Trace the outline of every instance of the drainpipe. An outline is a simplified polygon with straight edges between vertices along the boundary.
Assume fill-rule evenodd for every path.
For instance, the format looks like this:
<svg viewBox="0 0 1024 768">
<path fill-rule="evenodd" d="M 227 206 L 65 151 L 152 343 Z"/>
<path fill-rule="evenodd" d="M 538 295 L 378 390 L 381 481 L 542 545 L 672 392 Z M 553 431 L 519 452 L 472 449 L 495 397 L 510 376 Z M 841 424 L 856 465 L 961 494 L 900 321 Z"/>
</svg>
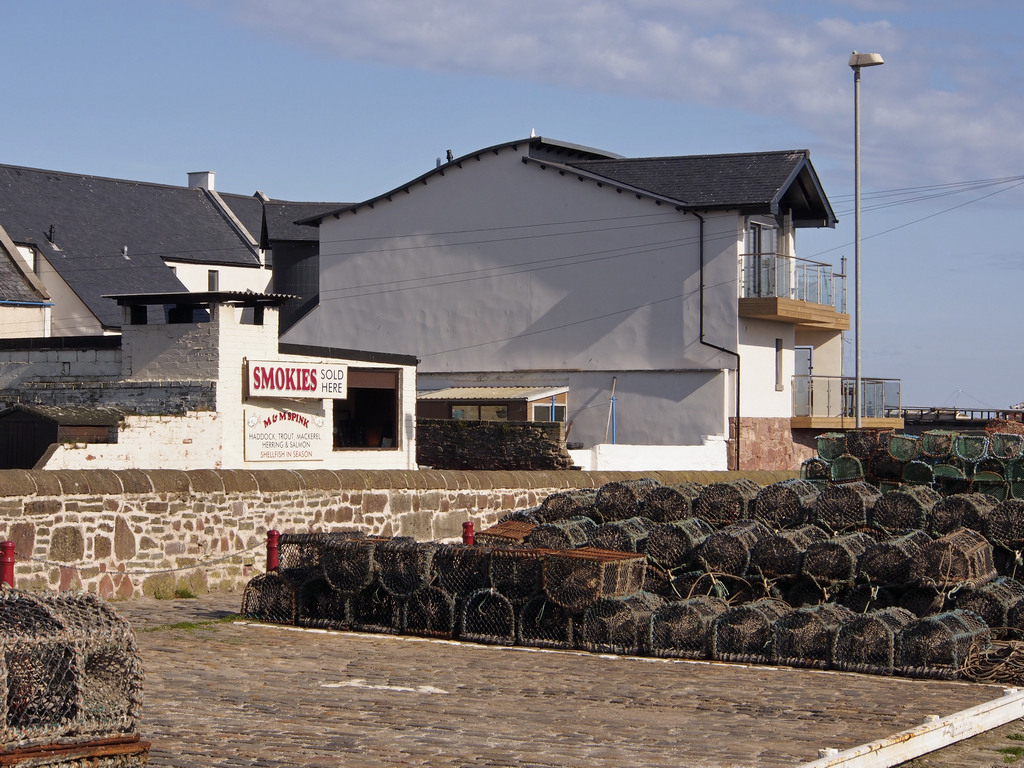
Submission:
<svg viewBox="0 0 1024 768">
<path fill-rule="evenodd" d="M 700 291 L 699 314 L 699 341 L 703 345 L 734 357 L 736 361 L 735 402 L 736 426 L 737 430 L 735 444 L 735 465 L 737 472 L 740 468 L 740 433 L 741 396 L 740 389 L 740 354 L 736 351 L 730 350 L 705 340 L 704 317 L 705 282 L 704 277 L 705 255 L 704 251 L 705 235 L 705 219 L 701 215 L 691 211 L 699 219 L 699 263 Z"/>
</svg>

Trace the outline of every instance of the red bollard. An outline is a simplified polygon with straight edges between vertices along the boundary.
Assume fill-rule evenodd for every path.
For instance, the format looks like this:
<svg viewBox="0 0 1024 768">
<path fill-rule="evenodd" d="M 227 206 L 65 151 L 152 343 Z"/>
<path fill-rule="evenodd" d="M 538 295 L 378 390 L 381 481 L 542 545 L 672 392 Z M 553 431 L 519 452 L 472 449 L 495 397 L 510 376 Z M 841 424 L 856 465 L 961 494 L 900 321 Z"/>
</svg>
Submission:
<svg viewBox="0 0 1024 768">
<path fill-rule="evenodd" d="M 0 583 L 4 583 L 13 588 L 14 584 L 15 548 L 15 543 L 11 541 L 0 542 Z"/>
<path fill-rule="evenodd" d="M 267 564 L 266 569 L 268 573 L 277 571 L 279 566 L 279 561 L 278 542 L 280 534 L 278 530 L 269 530 L 267 533 Z"/>
<path fill-rule="evenodd" d="M 474 545 L 474 525 L 472 521 L 465 521 L 462 526 L 463 530 L 462 539 L 464 545 L 470 546 Z"/>
</svg>

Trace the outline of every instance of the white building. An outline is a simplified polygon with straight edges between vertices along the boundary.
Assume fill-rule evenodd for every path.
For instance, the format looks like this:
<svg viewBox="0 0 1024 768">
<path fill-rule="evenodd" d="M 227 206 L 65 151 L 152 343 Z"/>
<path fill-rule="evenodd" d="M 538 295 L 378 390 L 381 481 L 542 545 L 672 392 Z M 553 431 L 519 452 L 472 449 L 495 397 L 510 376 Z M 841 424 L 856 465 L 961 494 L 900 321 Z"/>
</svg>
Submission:
<svg viewBox="0 0 1024 768">
<path fill-rule="evenodd" d="M 813 434 L 852 425 L 842 368 L 842 333 L 849 328 L 841 282 L 828 265 L 798 260 L 795 243 L 798 228 L 833 226 L 836 219 L 805 150 L 682 157 L 624 158 L 606 152 L 536 137 L 491 147 L 454 159 L 383 195 L 308 220 L 320 226 L 318 303 L 283 334 L 290 343 L 390 350 L 419 358 L 420 406 L 434 415 L 503 414 L 500 387 L 558 392 L 562 399 L 545 413 L 565 420 L 568 442 L 582 446 L 573 456 L 588 469 L 794 468 L 813 452 Z M 484 387 L 490 398 L 475 405 L 457 392 Z M 865 426 L 897 426 L 897 419 L 878 419 Z"/>
<path fill-rule="evenodd" d="M 416 361 L 412 357 L 278 344 L 278 306 L 289 297 L 256 293 L 225 292 L 113 295 L 124 314 L 120 336 L 15 340 L 0 340 L 0 401 L 9 405 L 0 415 L 0 466 L 44 469 L 207 468 L 415 469 Z"/>
</svg>

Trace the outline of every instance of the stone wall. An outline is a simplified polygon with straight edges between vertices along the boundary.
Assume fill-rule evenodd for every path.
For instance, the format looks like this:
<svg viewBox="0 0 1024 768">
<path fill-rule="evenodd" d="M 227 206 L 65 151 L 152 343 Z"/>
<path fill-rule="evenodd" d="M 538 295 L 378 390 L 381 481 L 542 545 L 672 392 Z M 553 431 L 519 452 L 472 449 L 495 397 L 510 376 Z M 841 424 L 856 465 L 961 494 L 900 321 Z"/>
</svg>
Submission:
<svg viewBox="0 0 1024 768">
<path fill-rule="evenodd" d="M 824 430 L 792 430 L 790 418 L 742 417 L 739 430 L 740 446 L 740 470 L 751 468 L 772 471 L 798 471 L 802 462 L 816 456 L 815 436 Z M 735 469 L 736 455 L 735 441 L 736 437 L 736 418 L 729 418 L 730 435 L 728 445 L 730 471 Z"/>
<path fill-rule="evenodd" d="M 460 538 L 463 522 L 470 520 L 479 532 L 512 510 L 536 507 L 548 494 L 570 488 L 597 488 L 609 481 L 649 476 L 668 484 L 685 480 L 706 484 L 736 477 L 737 473 L 703 472 L 509 472 L 305 470 L 117 470 L 60 471 L 0 470 L 0 540 L 12 540 L 16 546 L 15 584 L 22 589 L 84 589 L 107 598 L 128 598 L 143 595 L 162 597 L 209 591 L 240 591 L 251 577 L 264 570 L 266 531 L 273 529 L 286 533 L 355 529 L 381 536 L 405 535 L 422 541 Z M 742 474 L 764 485 L 796 476 L 794 472 L 748 472 Z"/>
<path fill-rule="evenodd" d="M 565 448 L 563 426 L 560 422 L 542 422 L 474 421 L 443 419 L 417 419 L 417 463 L 421 466 L 442 469 L 476 470 L 480 469 L 517 470 L 554 470 L 572 468 L 573 460 Z"/>
</svg>

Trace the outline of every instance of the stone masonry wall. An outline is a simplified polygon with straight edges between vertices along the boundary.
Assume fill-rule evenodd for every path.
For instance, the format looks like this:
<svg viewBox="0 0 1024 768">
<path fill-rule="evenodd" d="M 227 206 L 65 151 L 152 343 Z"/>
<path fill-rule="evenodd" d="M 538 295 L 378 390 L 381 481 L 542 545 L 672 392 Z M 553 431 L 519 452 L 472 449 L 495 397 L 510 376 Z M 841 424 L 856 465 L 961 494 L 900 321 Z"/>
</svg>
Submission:
<svg viewBox="0 0 1024 768">
<path fill-rule="evenodd" d="M 411 536 L 422 541 L 460 538 L 464 521 L 471 520 L 479 532 L 513 510 L 535 507 L 549 494 L 570 488 L 597 488 L 609 481 L 651 476 L 666 484 L 688 480 L 706 484 L 736 477 L 737 473 L 703 472 L 522 472 L 267 470 L 81 470 L 0 470 L 0 540 L 12 540 L 16 548 L 15 584 L 22 589 L 87 590 L 105 598 L 158 597 L 210 591 L 239 592 L 252 576 L 264 571 L 266 531 L 273 529 L 286 533 L 356 529 L 379 536 Z M 743 475 L 764 485 L 796 476 L 795 472 L 748 472 Z"/>
<path fill-rule="evenodd" d="M 813 435 L 817 435 L 821 430 L 792 430 L 790 418 L 742 417 L 740 425 L 740 470 L 754 467 L 771 471 L 798 470 L 803 461 L 817 456 Z M 729 464 L 730 470 L 735 468 L 735 444 L 736 420 L 730 417 Z M 814 433 L 809 436 L 805 433 Z"/>
</svg>

